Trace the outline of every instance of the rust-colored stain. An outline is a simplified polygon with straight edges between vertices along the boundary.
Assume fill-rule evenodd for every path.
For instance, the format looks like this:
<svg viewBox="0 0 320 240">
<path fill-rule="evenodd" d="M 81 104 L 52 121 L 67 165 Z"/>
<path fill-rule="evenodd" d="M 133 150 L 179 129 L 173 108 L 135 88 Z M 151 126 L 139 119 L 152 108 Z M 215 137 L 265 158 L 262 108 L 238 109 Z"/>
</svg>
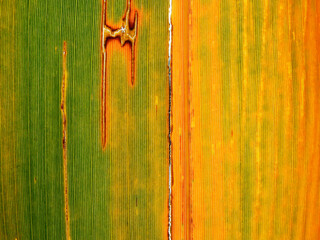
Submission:
<svg viewBox="0 0 320 240">
<path fill-rule="evenodd" d="M 66 239 L 69 240 L 71 239 L 70 233 L 69 212 L 68 190 L 68 182 L 67 161 L 67 123 L 66 102 L 66 98 L 67 76 L 67 69 L 66 65 L 67 59 L 67 45 L 66 41 L 64 41 L 63 46 L 63 72 L 61 90 L 61 105 L 60 105 L 62 117 L 62 126 L 63 132 L 62 130 L 63 138 L 62 136 L 63 156 L 63 166 L 64 188 L 64 195 L 65 215 L 66 235 Z"/>
<path fill-rule="evenodd" d="M 127 42 L 131 49 L 131 74 L 129 78 L 129 82 L 133 87 L 135 83 L 135 48 L 137 32 L 138 16 L 137 10 L 135 11 L 133 23 L 130 19 L 131 5 L 131 0 L 127 0 L 127 6 L 124 17 L 122 19 L 122 26 L 119 28 L 114 28 L 108 25 L 106 15 L 106 0 L 103 0 L 102 13 L 101 42 L 102 62 L 102 66 L 101 99 L 101 122 L 102 142 L 102 146 L 104 150 L 106 146 L 107 130 L 107 70 L 107 45 L 109 41 L 114 40 L 119 40 L 122 48 Z"/>
</svg>

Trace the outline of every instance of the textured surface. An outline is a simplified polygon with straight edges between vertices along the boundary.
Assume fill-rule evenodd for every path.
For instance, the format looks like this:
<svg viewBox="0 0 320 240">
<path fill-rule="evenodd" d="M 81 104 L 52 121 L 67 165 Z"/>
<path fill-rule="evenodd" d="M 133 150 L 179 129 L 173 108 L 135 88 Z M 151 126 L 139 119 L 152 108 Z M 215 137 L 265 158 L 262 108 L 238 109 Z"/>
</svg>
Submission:
<svg viewBox="0 0 320 240">
<path fill-rule="evenodd" d="M 318 0 L 219 0 L 172 0 L 172 86 L 168 80 L 169 12 L 170 0 L 131 0 L 131 24 L 137 11 L 137 27 L 134 58 L 135 62 L 134 81 L 132 81 L 132 52 L 129 43 L 121 47 L 120 39 L 109 39 L 107 46 L 105 89 L 102 84 L 102 57 L 101 41 L 102 1 L 63 0 L 59 1 L 39 0 L 18 1 L 2 0 L 0 4 L 0 239 L 54 239 L 142 239 L 204 240 L 211 239 L 269 239 L 316 240 L 320 238 L 320 70 L 320 5 Z M 126 0 L 109 0 L 106 7 L 106 21 L 111 30 L 120 29 L 126 10 Z M 172 198 L 169 198 L 169 148 L 168 133 L 172 138 Z M 172 235 L 168 234 L 170 203 L 172 207 Z M 173 92 L 169 107 L 169 88 Z M 167 114 L 172 110 L 170 121 Z"/>
<path fill-rule="evenodd" d="M 183 107 L 176 106 L 173 112 L 173 167 L 174 171 L 173 200 L 173 239 L 319 239 L 320 218 L 319 213 L 319 164 L 320 136 L 319 93 L 320 89 L 319 68 L 319 28 L 320 6 L 317 0 L 270 1 L 231 1 L 191 0 L 189 6 L 177 0 L 174 4 L 173 24 L 174 28 L 173 57 L 173 92 L 174 102 Z M 177 42 L 181 42 L 190 47 L 182 52 Z"/>
</svg>

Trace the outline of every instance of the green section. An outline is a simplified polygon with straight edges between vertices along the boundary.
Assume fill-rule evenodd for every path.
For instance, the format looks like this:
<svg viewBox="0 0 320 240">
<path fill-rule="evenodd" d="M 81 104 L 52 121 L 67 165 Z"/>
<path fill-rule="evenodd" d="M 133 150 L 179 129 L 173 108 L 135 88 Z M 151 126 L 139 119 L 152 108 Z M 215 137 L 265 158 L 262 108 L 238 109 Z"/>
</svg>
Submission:
<svg viewBox="0 0 320 240">
<path fill-rule="evenodd" d="M 15 150 L 17 149 L 17 144 L 14 130 L 16 126 L 15 115 L 12 109 L 15 108 L 14 101 L 14 94 L 16 90 L 14 81 L 15 75 L 14 63 L 15 61 L 14 52 L 15 32 L 15 20 L 14 16 L 15 8 L 14 1 L 1 1 L 0 4 L 0 83 L 0 164 L 0 239 L 14 239 L 18 233 L 18 228 L 20 224 L 16 216 L 20 214 L 16 200 L 20 195 L 18 191 L 18 180 L 16 177 L 20 163 L 17 159 Z"/>
<path fill-rule="evenodd" d="M 101 146 L 100 123 L 100 108 L 101 66 L 100 57 L 101 1 L 92 1 L 88 2 L 79 0 L 43 1 L 32 0 L 15 2 L 1 0 L 1 58 L 0 105 L 1 109 L 0 148 L 1 163 L 0 168 L 0 239 L 65 239 L 65 229 L 62 146 L 62 123 L 60 107 L 62 72 L 62 53 L 63 41 L 67 41 L 67 135 L 70 225 L 72 239 L 162 239 L 166 236 L 167 202 L 167 74 L 167 44 L 168 40 L 167 17 L 168 1 L 162 1 L 157 4 L 157 8 L 147 0 L 137 2 L 133 1 L 139 12 L 136 65 L 136 84 L 132 89 L 128 83 L 126 71 L 128 63 L 123 53 L 114 51 L 110 62 L 111 70 L 108 75 L 110 118 L 107 149 L 103 151 Z M 125 1 L 108 1 L 108 13 L 115 23 L 119 22 L 125 11 Z M 159 103 L 156 108 L 156 97 Z"/>
</svg>

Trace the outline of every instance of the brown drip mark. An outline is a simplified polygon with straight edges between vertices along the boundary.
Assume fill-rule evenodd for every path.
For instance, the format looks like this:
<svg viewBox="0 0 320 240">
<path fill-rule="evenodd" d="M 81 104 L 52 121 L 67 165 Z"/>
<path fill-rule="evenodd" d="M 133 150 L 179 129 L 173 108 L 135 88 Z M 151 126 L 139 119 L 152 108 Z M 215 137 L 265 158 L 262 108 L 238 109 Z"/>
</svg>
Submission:
<svg viewBox="0 0 320 240">
<path fill-rule="evenodd" d="M 131 0 L 127 0 L 127 6 L 125 14 L 122 20 L 122 26 L 117 29 L 108 26 L 106 19 L 106 0 L 103 0 L 102 13 L 102 18 L 101 41 L 102 62 L 102 66 L 101 99 L 101 122 L 102 142 L 102 146 L 104 150 L 106 146 L 107 130 L 107 69 L 107 50 L 106 52 L 108 42 L 112 40 L 120 40 L 121 47 L 128 43 L 129 43 L 131 50 L 131 70 L 130 83 L 133 87 L 135 83 L 135 48 L 137 32 L 138 14 L 139 13 L 135 12 L 134 21 L 130 23 Z"/>
<path fill-rule="evenodd" d="M 70 232 L 69 213 L 68 191 L 68 182 L 67 161 L 67 123 L 66 102 L 66 98 L 67 76 L 67 69 L 66 65 L 67 57 L 67 45 L 65 40 L 63 43 L 63 72 L 61 88 L 61 105 L 60 105 L 62 117 L 62 136 L 63 158 L 63 173 L 64 195 L 64 205 L 66 234 L 66 238 L 67 240 L 71 240 Z"/>
</svg>

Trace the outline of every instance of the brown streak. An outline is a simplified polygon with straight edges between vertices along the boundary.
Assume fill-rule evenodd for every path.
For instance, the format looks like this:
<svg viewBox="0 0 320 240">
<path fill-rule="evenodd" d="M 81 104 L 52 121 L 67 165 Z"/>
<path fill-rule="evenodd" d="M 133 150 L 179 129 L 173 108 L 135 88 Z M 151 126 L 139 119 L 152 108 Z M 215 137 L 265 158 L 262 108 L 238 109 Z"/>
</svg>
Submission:
<svg viewBox="0 0 320 240">
<path fill-rule="evenodd" d="M 63 155 L 63 172 L 64 182 L 63 180 L 64 186 L 64 201 L 65 215 L 66 235 L 66 239 L 69 240 L 71 239 L 70 234 L 69 212 L 68 191 L 68 183 L 67 162 L 67 124 L 66 103 L 66 98 L 67 76 L 67 70 L 66 66 L 67 56 L 67 45 L 65 40 L 63 43 L 63 72 L 61 90 L 61 105 L 60 105 L 62 117 L 62 124 L 63 132 L 62 130 L 63 139 L 62 137 Z"/>
<path fill-rule="evenodd" d="M 104 31 L 104 27 L 106 23 L 105 17 L 106 15 L 106 1 L 102 0 L 102 14 L 101 19 L 102 17 L 101 24 L 101 59 L 102 63 L 101 74 L 101 134 L 102 148 L 105 149 L 106 145 L 106 137 L 107 131 L 106 127 L 107 109 L 106 102 L 107 104 L 106 97 L 106 86 L 107 88 L 106 81 L 106 69 L 107 61 L 106 63 L 107 58 L 105 44 Z"/>
<path fill-rule="evenodd" d="M 131 4 L 130 0 L 127 0 L 127 6 L 126 11 L 122 20 L 122 26 L 116 29 L 108 25 L 106 19 L 106 0 L 102 0 L 101 41 L 102 64 L 101 77 L 101 133 L 102 145 L 103 151 L 106 147 L 107 141 L 107 76 L 107 53 L 106 49 L 109 41 L 114 40 L 119 40 L 122 48 L 128 42 L 131 49 L 131 74 L 129 84 L 133 87 L 135 83 L 135 49 L 137 32 L 138 16 L 137 10 L 135 12 L 133 21 L 130 20 Z"/>
<path fill-rule="evenodd" d="M 136 11 L 135 13 L 133 22 L 130 22 L 130 13 L 131 9 L 129 5 L 127 7 L 126 12 L 122 20 L 122 26 L 119 28 L 114 28 L 110 26 L 106 23 L 106 7 L 104 3 L 103 5 L 103 22 L 102 35 L 103 41 L 102 39 L 103 45 L 103 51 L 106 51 L 106 48 L 109 41 L 107 40 L 112 40 L 117 39 L 119 40 L 122 47 L 128 42 L 130 46 L 131 50 L 131 85 L 133 86 L 135 82 L 135 50 L 137 31 L 138 18 L 138 14 Z"/>
</svg>

